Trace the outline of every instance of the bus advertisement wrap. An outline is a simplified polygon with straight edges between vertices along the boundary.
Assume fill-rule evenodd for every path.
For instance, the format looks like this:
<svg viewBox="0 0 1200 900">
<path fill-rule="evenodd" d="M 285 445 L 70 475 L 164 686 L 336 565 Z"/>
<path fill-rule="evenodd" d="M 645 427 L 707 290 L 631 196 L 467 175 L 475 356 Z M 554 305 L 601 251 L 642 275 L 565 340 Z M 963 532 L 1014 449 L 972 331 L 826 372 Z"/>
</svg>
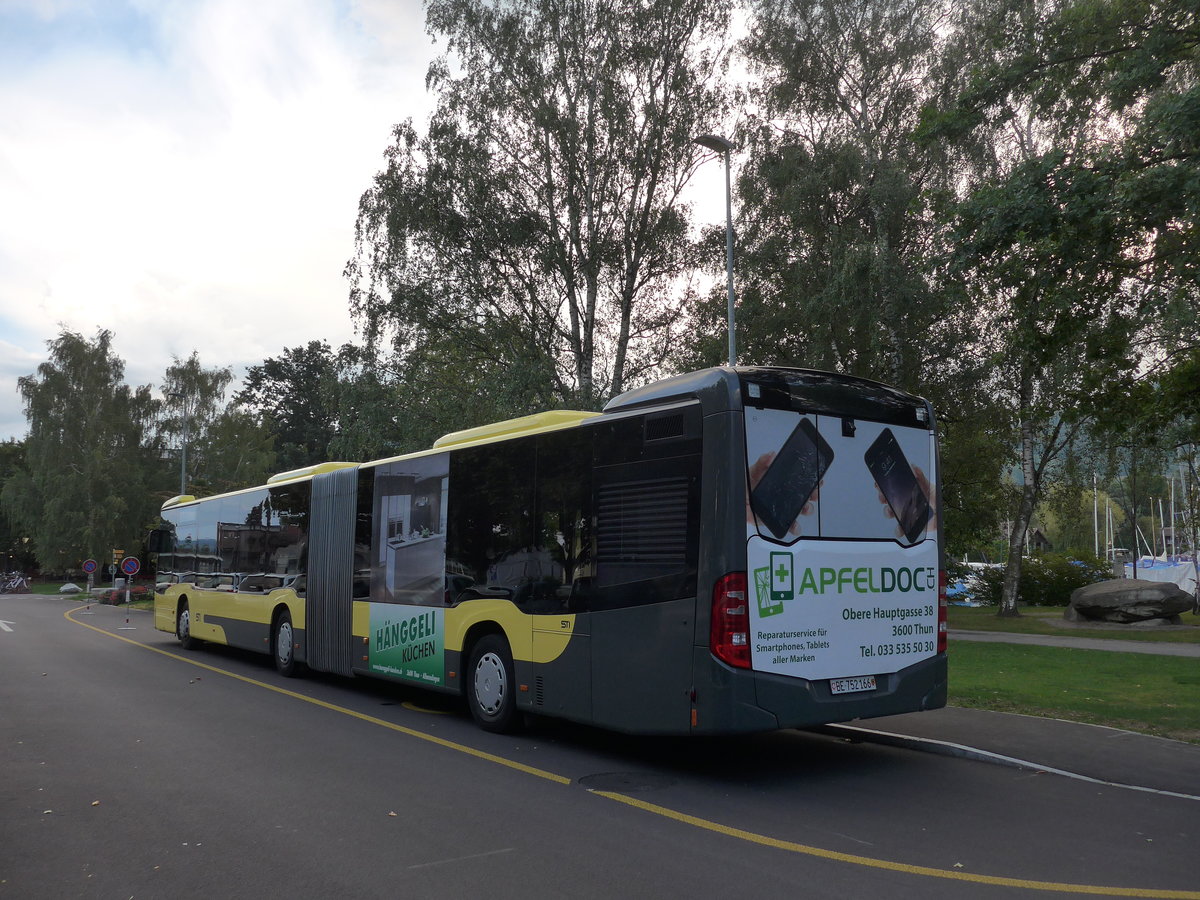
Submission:
<svg viewBox="0 0 1200 900">
<path fill-rule="evenodd" d="M 375 602 L 442 606 L 444 597 L 446 560 L 446 528 L 449 457 L 444 453 L 377 466 L 374 479 L 374 526 L 371 574 L 371 597 Z"/>
<path fill-rule="evenodd" d="M 937 640 L 938 573 L 936 544 L 930 540 L 911 547 L 843 541 L 801 541 L 786 550 L 760 538 L 752 538 L 748 550 L 754 585 L 750 599 L 752 668 L 811 680 L 891 672 L 936 654 Z"/>
<path fill-rule="evenodd" d="M 925 429 L 771 409 L 747 410 L 746 431 L 749 485 L 747 558 L 750 577 L 752 668 L 811 680 L 893 672 L 937 653 L 938 576 L 934 471 L 934 437 Z"/>
<path fill-rule="evenodd" d="M 444 664 L 444 609 L 408 606 L 386 603 L 370 603 L 369 670 L 374 673 L 413 680 L 426 685 L 442 685 L 445 679 Z"/>
</svg>

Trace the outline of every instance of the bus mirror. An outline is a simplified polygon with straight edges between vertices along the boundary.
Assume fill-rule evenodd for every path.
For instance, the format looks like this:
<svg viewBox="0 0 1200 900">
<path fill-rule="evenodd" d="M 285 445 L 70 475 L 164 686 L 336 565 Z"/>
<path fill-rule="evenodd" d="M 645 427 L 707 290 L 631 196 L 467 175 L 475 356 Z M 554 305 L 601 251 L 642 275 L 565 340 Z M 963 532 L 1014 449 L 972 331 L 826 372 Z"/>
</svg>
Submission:
<svg viewBox="0 0 1200 900">
<path fill-rule="evenodd" d="M 173 535 L 170 530 L 158 528 L 150 531 L 148 536 L 147 545 L 147 549 L 149 553 L 168 553 L 172 551 L 173 547 Z"/>
</svg>

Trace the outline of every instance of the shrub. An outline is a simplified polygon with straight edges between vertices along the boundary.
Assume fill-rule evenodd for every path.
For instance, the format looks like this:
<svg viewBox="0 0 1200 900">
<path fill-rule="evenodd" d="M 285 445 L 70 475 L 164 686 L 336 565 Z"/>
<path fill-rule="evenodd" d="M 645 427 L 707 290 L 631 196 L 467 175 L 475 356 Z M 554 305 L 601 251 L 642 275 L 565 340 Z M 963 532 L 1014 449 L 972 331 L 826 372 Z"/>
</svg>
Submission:
<svg viewBox="0 0 1200 900">
<path fill-rule="evenodd" d="M 126 596 L 126 590 L 123 588 L 119 590 L 108 589 L 100 595 L 99 602 L 110 605 L 120 605 L 124 604 Z M 129 590 L 130 598 L 131 602 L 137 600 L 145 599 L 152 592 L 144 585 L 133 585 Z"/>
<path fill-rule="evenodd" d="M 1090 557 L 1078 559 L 1056 553 L 1024 558 L 1018 589 L 1018 602 L 1029 605 L 1048 606 L 1068 606 L 1072 592 L 1077 588 L 1111 578 L 1112 574 L 1102 561 Z M 972 591 L 975 600 L 985 605 L 998 605 L 1001 598 L 1004 576 L 1004 567 L 983 570 L 978 573 Z"/>
<path fill-rule="evenodd" d="M 952 584 L 959 582 L 966 582 L 973 575 L 973 570 L 967 564 L 956 558 L 947 558 L 945 566 L 948 582 Z"/>
</svg>

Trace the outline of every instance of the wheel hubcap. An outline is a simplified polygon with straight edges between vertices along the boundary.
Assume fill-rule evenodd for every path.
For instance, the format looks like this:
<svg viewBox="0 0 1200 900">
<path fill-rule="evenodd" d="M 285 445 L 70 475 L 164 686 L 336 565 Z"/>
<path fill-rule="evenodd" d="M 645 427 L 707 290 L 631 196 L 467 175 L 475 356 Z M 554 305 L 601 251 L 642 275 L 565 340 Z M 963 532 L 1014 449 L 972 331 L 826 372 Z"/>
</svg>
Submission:
<svg viewBox="0 0 1200 900">
<path fill-rule="evenodd" d="M 190 617 L 189 610 L 186 608 L 181 611 L 179 618 L 179 636 L 182 638 L 188 638 L 190 631 Z"/>
<path fill-rule="evenodd" d="M 290 661 L 292 650 L 292 628 L 290 622 L 282 622 L 279 626 L 277 634 L 277 654 L 280 661 L 285 664 Z"/>
<path fill-rule="evenodd" d="M 500 709 L 506 695 L 506 674 L 502 661 L 495 653 L 485 653 L 479 660 L 474 675 L 474 691 L 477 702 L 481 709 L 489 715 L 495 715 Z"/>
</svg>

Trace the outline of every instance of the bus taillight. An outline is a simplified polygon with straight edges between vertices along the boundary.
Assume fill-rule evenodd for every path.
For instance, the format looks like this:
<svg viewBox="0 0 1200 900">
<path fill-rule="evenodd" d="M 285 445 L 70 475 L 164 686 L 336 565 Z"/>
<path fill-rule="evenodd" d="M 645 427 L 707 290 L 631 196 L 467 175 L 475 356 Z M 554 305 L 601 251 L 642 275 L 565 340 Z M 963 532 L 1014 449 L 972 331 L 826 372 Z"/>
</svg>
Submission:
<svg viewBox="0 0 1200 900">
<path fill-rule="evenodd" d="M 749 638 L 749 614 L 747 602 L 747 578 L 745 572 L 733 572 L 722 577 L 714 587 L 712 606 L 710 634 L 710 650 L 717 658 L 730 665 L 741 668 L 751 668 Z"/>
<path fill-rule="evenodd" d="M 948 580 L 947 572 L 940 569 L 938 585 L 938 612 L 937 653 L 943 653 L 947 651 L 948 627 L 948 598 L 947 594 Z"/>
</svg>

